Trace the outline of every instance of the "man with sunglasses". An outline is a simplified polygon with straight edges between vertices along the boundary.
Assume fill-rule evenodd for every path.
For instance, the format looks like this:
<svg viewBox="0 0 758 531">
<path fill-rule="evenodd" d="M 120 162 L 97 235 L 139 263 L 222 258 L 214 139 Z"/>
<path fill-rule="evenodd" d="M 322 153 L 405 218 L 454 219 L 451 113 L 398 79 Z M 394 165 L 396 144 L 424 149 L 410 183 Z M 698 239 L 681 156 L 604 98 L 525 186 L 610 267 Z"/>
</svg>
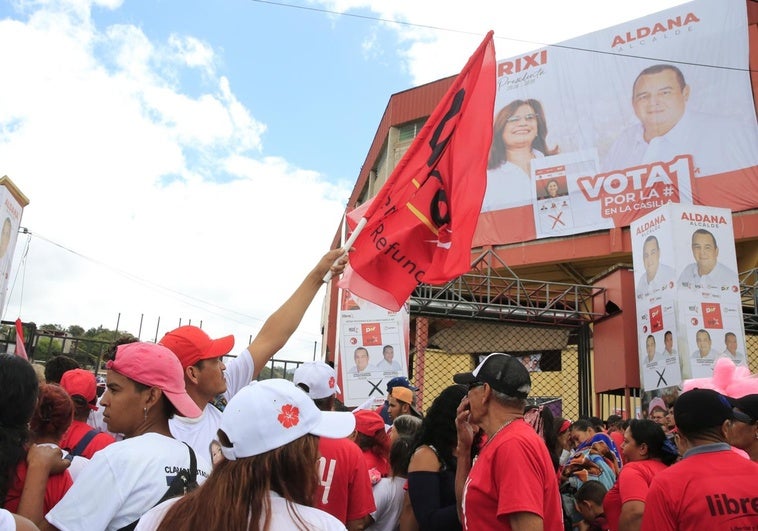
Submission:
<svg viewBox="0 0 758 531">
<path fill-rule="evenodd" d="M 468 386 L 468 393 L 457 410 L 456 425 L 458 434 L 456 484 L 459 517 L 467 530 L 505 529 L 543 529 L 549 531 L 563 530 L 561 502 L 552 462 L 545 443 L 530 425 L 523 421 L 523 414 L 531 384 L 529 372 L 517 358 L 501 353 L 493 353 L 486 357 L 472 372 L 456 374 L 453 381 Z M 475 432 L 480 429 L 487 435 L 487 441 L 473 464 L 470 456 Z"/>
</svg>

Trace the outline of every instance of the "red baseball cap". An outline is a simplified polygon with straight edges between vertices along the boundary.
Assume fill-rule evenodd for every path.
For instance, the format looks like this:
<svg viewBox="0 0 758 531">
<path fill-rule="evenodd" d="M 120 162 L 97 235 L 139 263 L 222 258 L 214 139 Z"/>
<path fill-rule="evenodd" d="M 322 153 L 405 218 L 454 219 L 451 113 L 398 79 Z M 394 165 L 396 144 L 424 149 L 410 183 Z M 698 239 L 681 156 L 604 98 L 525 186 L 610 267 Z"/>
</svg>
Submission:
<svg viewBox="0 0 758 531">
<path fill-rule="evenodd" d="M 118 346 L 115 358 L 106 364 L 106 368 L 144 385 L 159 388 L 182 416 L 192 418 L 200 417 L 202 411 L 185 391 L 184 372 L 178 358 L 167 348 L 158 344 L 142 342 L 136 342 Z"/>
<path fill-rule="evenodd" d="M 232 334 L 218 339 L 212 339 L 201 329 L 195 326 L 186 325 L 169 332 L 158 342 L 174 353 L 181 363 L 183 369 L 201 360 L 215 358 L 228 354 L 234 346 L 234 338 Z"/>
<path fill-rule="evenodd" d="M 90 409 L 97 410 L 96 401 L 96 379 L 93 373 L 82 369 L 72 369 L 64 373 L 60 381 L 60 386 L 73 398 L 77 396 L 82 398 L 88 405 Z"/>
<path fill-rule="evenodd" d="M 356 421 L 356 431 L 365 435 L 374 437 L 380 431 L 386 434 L 384 421 L 378 413 L 372 410 L 361 409 L 357 409 L 353 411 Z"/>
</svg>

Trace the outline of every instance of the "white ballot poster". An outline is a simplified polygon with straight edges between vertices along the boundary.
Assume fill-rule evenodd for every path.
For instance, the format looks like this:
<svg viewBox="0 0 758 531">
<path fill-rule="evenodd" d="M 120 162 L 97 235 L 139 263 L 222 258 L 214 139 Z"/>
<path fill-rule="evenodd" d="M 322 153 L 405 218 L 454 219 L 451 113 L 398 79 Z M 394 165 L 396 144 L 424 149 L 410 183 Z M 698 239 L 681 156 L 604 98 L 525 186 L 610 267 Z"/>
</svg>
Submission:
<svg viewBox="0 0 758 531">
<path fill-rule="evenodd" d="M 341 290 L 341 298 L 338 352 L 336 358 L 336 366 L 345 405 L 350 406 L 358 406 L 370 398 L 386 398 L 386 382 L 397 376 L 408 376 L 409 317 L 405 307 L 397 312 L 392 312 L 359 298 L 345 290 Z"/>
</svg>

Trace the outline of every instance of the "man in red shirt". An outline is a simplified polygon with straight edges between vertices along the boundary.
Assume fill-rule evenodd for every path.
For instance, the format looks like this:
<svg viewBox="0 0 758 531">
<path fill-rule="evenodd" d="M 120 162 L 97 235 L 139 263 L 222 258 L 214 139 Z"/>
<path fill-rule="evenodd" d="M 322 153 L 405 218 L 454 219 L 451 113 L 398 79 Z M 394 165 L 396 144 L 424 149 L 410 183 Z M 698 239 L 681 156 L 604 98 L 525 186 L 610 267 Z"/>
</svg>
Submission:
<svg viewBox="0 0 758 531">
<path fill-rule="evenodd" d="M 683 457 L 681 461 L 662 471 L 653 478 L 647 496 L 641 531 L 664 531 L 671 530 L 692 531 L 704 529 L 758 529 L 758 492 L 755 487 L 758 476 L 758 464 L 735 453 L 727 443 L 725 435 L 734 415 L 728 399 L 715 391 L 707 389 L 694 389 L 680 395 L 674 405 L 674 413 L 677 429 L 675 440 Z"/>
<path fill-rule="evenodd" d="M 486 357 L 472 372 L 456 374 L 453 381 L 468 386 L 468 393 L 459 406 L 456 424 L 458 434 L 456 484 L 456 495 L 459 507 L 459 516 L 465 529 L 471 531 L 538 529 L 553 531 L 563 531 L 562 510 L 557 480 L 547 448 L 535 430 L 523 420 L 523 414 L 531 384 L 529 372 L 517 358 L 501 353 L 493 353 Z M 488 437 L 473 465 L 470 457 L 474 433 L 481 428 Z"/>
<path fill-rule="evenodd" d="M 73 369 L 64 373 L 60 381 L 60 385 L 71 397 L 75 406 L 74 419 L 58 445 L 67 451 L 73 456 L 81 456 L 87 459 L 91 459 L 95 452 L 115 442 L 114 438 L 106 433 L 99 432 L 87 424 L 87 419 L 91 410 L 97 410 L 96 379 L 93 373 L 82 369 Z"/>
<path fill-rule="evenodd" d="M 344 523 L 349 531 L 362 529 L 371 522 L 370 514 L 376 510 L 367 465 L 361 449 L 350 439 L 330 439 L 322 437 L 319 441 L 319 471 L 320 485 L 316 495 L 316 507 L 329 513 Z M 336 383 L 336 374 L 333 368 L 322 361 L 302 363 L 294 373 L 293 382 L 307 393 L 321 411 L 333 411 L 335 398 L 339 388 Z"/>
</svg>

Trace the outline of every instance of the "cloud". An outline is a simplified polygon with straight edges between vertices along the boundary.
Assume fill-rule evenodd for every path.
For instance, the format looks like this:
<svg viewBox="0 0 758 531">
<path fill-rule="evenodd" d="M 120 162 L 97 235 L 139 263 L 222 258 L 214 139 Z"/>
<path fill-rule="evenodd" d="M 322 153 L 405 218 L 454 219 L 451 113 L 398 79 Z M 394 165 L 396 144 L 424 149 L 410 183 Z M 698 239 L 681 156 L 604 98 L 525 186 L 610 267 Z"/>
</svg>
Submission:
<svg viewBox="0 0 758 531">
<path fill-rule="evenodd" d="M 528 2 L 493 2 L 489 0 L 466 0 L 465 5 L 397 0 L 312 0 L 327 9 L 339 12 L 350 12 L 369 9 L 379 18 L 400 23 L 377 23 L 395 31 L 398 39 L 396 53 L 413 79 L 415 86 L 458 73 L 488 31 L 494 29 L 497 58 L 502 59 L 555 43 L 682 3 L 682 0 L 649 0 L 621 3 L 604 0 L 585 0 L 580 7 L 575 3 L 552 0 L 535 0 Z"/>
<path fill-rule="evenodd" d="M 21 223 L 33 233 L 28 256 L 15 284 L 5 317 L 70 325 L 115 327 L 120 315 L 119 327 L 136 334 L 143 318 L 142 338 L 149 339 L 187 321 L 202 324 L 211 336 L 234 332 L 240 349 L 266 318 L 293 291 L 330 244 L 350 189 L 328 183 L 316 172 L 294 167 L 282 159 L 263 156 L 262 149 L 266 127 L 240 102 L 229 79 L 217 73 L 216 51 L 197 37 L 172 34 L 164 41 L 149 38 L 138 26 L 127 24 L 96 27 L 91 18 L 89 1 L 18 3 L 29 16 L 24 20 L 0 20 L 0 48 L 16 52 L 0 55 L 0 66 L 7 81 L 0 85 L 0 160 L 6 173 L 31 200 Z M 310 357 L 320 326 L 321 301 L 318 297 L 285 357 Z M 17 265 L 26 240 L 20 235 L 16 258 Z M 121 2 L 96 2 L 102 7 L 117 9 Z M 194 90 L 182 88 L 188 77 Z"/>
</svg>

